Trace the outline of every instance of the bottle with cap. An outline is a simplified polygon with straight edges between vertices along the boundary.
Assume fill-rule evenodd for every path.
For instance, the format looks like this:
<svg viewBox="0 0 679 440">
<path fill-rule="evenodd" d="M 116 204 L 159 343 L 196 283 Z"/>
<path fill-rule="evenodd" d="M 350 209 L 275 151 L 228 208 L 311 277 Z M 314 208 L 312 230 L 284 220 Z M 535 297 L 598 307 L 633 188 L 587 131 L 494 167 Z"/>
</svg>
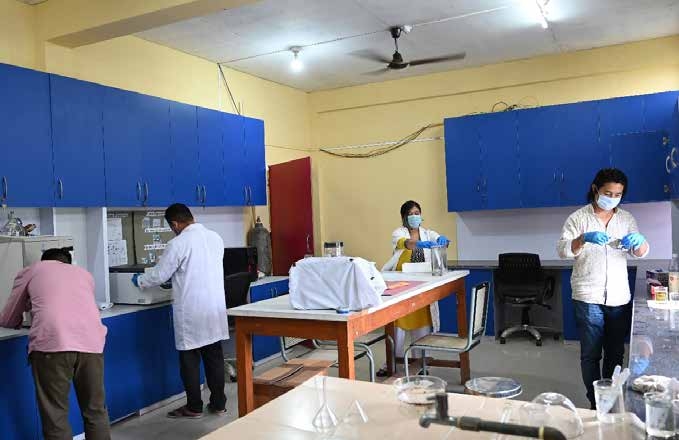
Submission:
<svg viewBox="0 0 679 440">
<path fill-rule="evenodd" d="M 669 280 L 668 284 L 669 298 L 672 301 L 679 301 L 679 254 L 673 252 L 672 259 L 669 266 Z"/>
</svg>

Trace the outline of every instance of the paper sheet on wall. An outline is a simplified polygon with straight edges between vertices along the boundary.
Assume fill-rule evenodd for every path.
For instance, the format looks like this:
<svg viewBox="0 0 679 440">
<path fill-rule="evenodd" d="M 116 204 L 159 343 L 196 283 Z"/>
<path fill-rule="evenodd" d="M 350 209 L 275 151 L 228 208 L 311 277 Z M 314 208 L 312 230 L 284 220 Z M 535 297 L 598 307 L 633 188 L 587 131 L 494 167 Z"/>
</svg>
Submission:
<svg viewBox="0 0 679 440">
<path fill-rule="evenodd" d="M 127 251 L 127 245 L 126 240 L 114 240 L 108 242 L 108 247 L 109 267 L 123 265 L 128 264 Z"/>
<path fill-rule="evenodd" d="M 123 235 L 122 220 L 121 218 L 107 218 L 107 235 L 108 241 L 119 241 L 123 239 Z"/>
</svg>

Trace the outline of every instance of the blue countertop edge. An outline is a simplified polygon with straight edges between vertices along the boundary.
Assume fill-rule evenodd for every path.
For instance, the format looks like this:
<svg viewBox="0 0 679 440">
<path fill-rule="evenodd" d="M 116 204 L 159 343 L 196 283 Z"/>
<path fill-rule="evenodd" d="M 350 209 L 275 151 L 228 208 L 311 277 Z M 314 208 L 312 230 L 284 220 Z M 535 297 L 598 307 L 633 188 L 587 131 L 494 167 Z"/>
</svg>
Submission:
<svg viewBox="0 0 679 440">
<path fill-rule="evenodd" d="M 498 260 L 449 260 L 447 262 L 449 269 L 498 269 Z M 628 258 L 628 266 L 640 266 L 666 269 L 669 259 L 658 259 Z M 556 270 L 561 269 L 572 269 L 575 259 L 564 259 L 562 260 L 542 260 L 541 264 L 543 268 Z"/>
</svg>

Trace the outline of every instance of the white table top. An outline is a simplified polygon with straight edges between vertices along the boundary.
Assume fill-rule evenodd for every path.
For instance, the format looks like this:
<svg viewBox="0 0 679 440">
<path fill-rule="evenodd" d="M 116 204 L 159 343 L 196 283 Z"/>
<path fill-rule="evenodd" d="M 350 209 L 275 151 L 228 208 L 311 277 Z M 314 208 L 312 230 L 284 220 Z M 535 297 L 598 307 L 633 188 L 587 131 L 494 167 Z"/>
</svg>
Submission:
<svg viewBox="0 0 679 440">
<path fill-rule="evenodd" d="M 250 287 L 254 287 L 271 283 L 287 280 L 290 277 L 286 276 L 266 276 L 261 278 L 260 278 L 250 284 Z"/>
<path fill-rule="evenodd" d="M 327 402 L 339 420 L 343 419 L 352 403 L 357 399 L 368 417 L 368 423 L 356 425 L 340 424 L 333 436 L 323 435 L 313 427 L 312 421 L 322 402 L 321 377 L 315 377 L 247 415 L 204 437 L 205 440 L 259 439 L 266 440 L 274 439 L 291 440 L 332 438 L 341 439 L 405 439 L 409 440 L 426 438 L 437 439 L 497 439 L 496 433 L 457 431 L 451 436 L 446 437 L 452 428 L 435 424 L 426 429 L 419 426 L 418 419 L 425 411 L 424 407 L 405 404 L 398 401 L 393 386 L 381 384 L 327 377 Z M 519 423 L 521 401 L 497 399 L 458 394 L 449 394 L 449 413 L 453 416 L 472 416 L 499 422 L 505 403 L 512 406 L 509 423 Z M 577 440 L 612 439 L 621 440 L 644 439 L 646 434 L 629 424 L 602 425 L 597 422 L 594 411 L 580 409 L 579 413 L 584 423 L 585 433 Z M 510 439 L 519 437 L 504 437 Z"/>
<path fill-rule="evenodd" d="M 300 310 L 292 308 L 288 296 L 282 296 L 237 307 L 228 310 L 227 314 L 231 316 L 300 319 L 335 321 L 347 321 L 352 314 L 359 313 L 372 313 L 376 311 L 409 299 L 419 294 L 468 275 L 470 271 L 464 270 L 446 272 L 443 276 L 433 276 L 429 274 L 393 272 L 382 272 L 385 281 L 420 281 L 425 282 L 394 296 L 382 296 L 383 303 L 360 312 L 352 312 L 348 314 L 339 314 L 334 310 Z"/>
</svg>

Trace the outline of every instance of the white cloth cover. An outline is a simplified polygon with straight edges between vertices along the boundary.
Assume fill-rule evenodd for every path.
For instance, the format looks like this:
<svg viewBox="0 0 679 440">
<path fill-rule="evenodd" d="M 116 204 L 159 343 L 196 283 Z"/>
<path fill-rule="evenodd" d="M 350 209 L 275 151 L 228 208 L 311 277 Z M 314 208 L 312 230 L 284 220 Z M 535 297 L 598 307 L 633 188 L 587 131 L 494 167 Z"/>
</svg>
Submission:
<svg viewBox="0 0 679 440">
<path fill-rule="evenodd" d="M 318 258 L 306 258 L 299 261 L 290 269 L 289 288 L 289 297 L 291 306 L 296 309 L 313 310 L 347 308 L 352 311 L 356 311 L 378 305 L 382 302 L 381 295 L 386 289 L 386 284 L 380 272 L 376 269 L 375 264 L 358 257 L 320 257 Z"/>
</svg>

